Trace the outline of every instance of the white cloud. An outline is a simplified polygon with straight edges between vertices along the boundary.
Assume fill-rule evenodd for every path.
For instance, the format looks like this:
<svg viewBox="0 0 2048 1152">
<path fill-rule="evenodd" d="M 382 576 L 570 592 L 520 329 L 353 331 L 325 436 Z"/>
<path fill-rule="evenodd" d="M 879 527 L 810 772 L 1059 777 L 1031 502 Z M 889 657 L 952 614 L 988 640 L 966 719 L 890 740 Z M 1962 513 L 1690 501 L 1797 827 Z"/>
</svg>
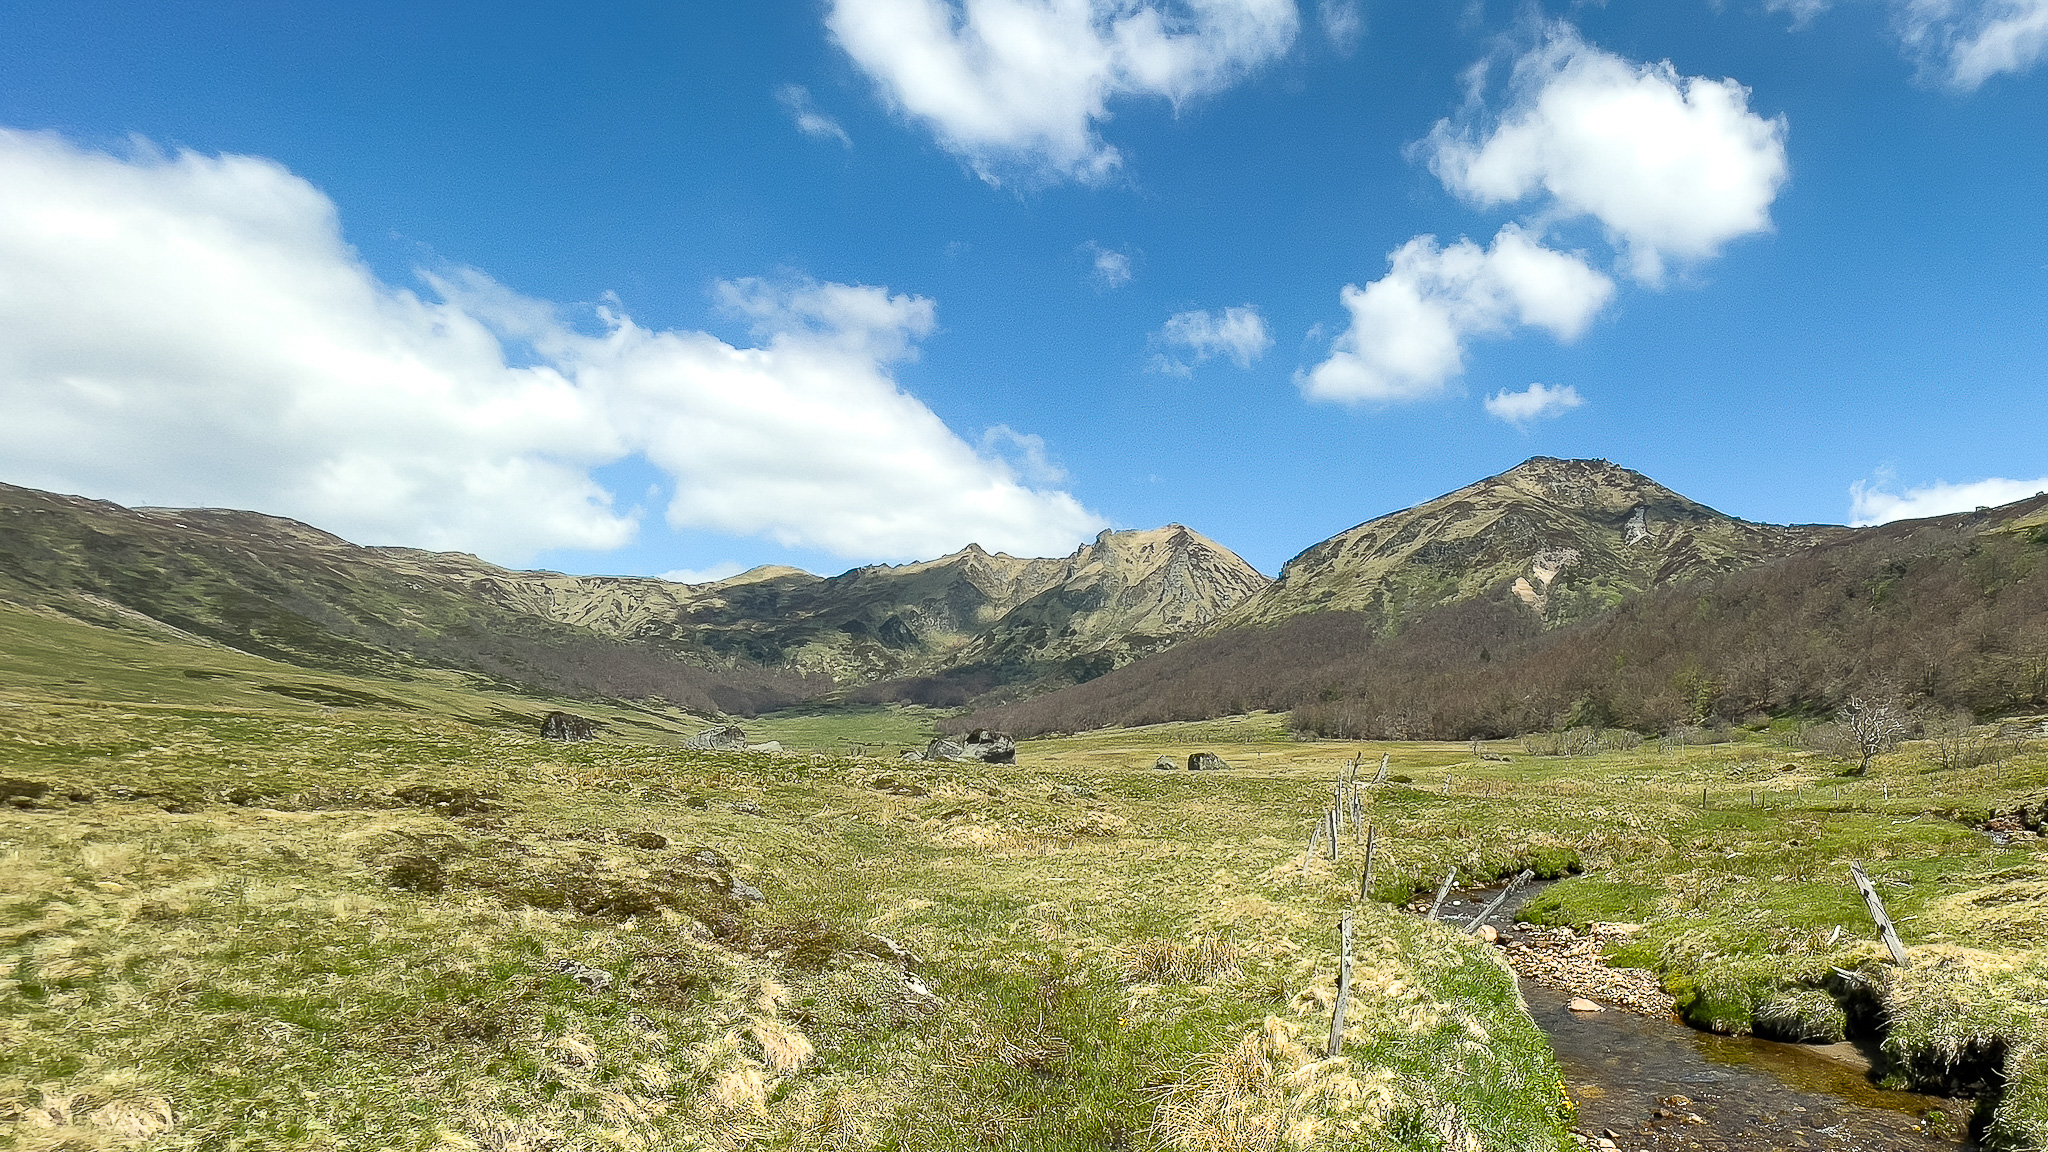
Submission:
<svg viewBox="0 0 2048 1152">
<path fill-rule="evenodd" d="M 940 143 L 992 184 L 1015 172 L 1034 178 L 1104 179 L 1117 170 L 1122 158 L 1096 131 L 1118 97 L 1164 97 L 1177 106 L 1190 98 L 1223 90 L 1290 49 L 1300 20 L 1294 0 L 829 0 L 828 27 L 840 45 L 875 82 L 886 101 L 932 129 Z"/>
<path fill-rule="evenodd" d="M 658 578 L 669 582 L 685 584 L 699 584 L 714 583 L 738 574 L 745 569 L 738 563 L 730 560 L 718 562 L 705 569 L 678 569 L 662 573 Z"/>
<path fill-rule="evenodd" d="M 1219 356 L 1225 356 L 1242 369 L 1248 369 L 1273 343 L 1262 316 L 1254 306 L 1227 307 L 1216 314 L 1206 310 L 1184 311 L 1170 317 L 1154 338 L 1170 347 L 1183 350 L 1187 355 L 1185 360 L 1170 356 L 1156 356 L 1152 365 L 1156 370 L 1183 376 L 1190 374 L 1193 366 Z"/>
<path fill-rule="evenodd" d="M 1748 90 L 1733 80 L 1681 76 L 1669 62 L 1636 63 L 1588 45 L 1567 25 L 1553 24 L 1541 43 L 1514 62 L 1507 87 L 1508 107 L 1496 116 L 1479 112 L 1483 68 L 1474 71 L 1475 109 L 1458 123 L 1442 120 L 1423 144 L 1433 170 L 1452 191 L 1482 206 L 1519 203 L 1541 195 L 1544 213 L 1557 218 L 1593 217 L 1625 255 L 1636 279 L 1660 283 L 1667 261 L 1693 262 L 1714 256 L 1728 241 L 1771 229 L 1769 209 L 1788 174 L 1784 118 L 1764 119 L 1748 109 Z"/>
<path fill-rule="evenodd" d="M 1572 385 L 1548 387 L 1540 383 L 1531 383 L 1525 390 L 1518 392 L 1501 391 L 1486 397 L 1483 402 L 1484 409 L 1490 415 L 1521 428 L 1539 419 L 1553 417 L 1583 405 L 1583 399 Z"/>
<path fill-rule="evenodd" d="M 842 126 L 830 117 L 816 110 L 807 89 L 798 85 L 785 85 L 776 91 L 777 100 L 790 112 L 798 129 L 803 134 L 817 139 L 834 140 L 850 149 L 853 142 Z"/>
<path fill-rule="evenodd" d="M 1892 0 L 1893 27 L 1908 55 L 1918 59 L 1923 74 L 1961 92 L 1974 91 L 1997 74 L 2026 72 L 2048 54 L 2048 0 Z M 1800 28 L 1834 5 L 1834 0 L 1766 0 L 1765 9 L 1790 14 L 1793 28 Z"/>
<path fill-rule="evenodd" d="M 639 453 L 673 480 L 668 522 L 870 559 L 936 556 L 971 540 L 1023 554 L 1062 554 L 1104 524 L 1064 492 L 1029 488 L 1005 462 L 978 454 L 889 375 L 934 323 L 932 302 L 870 286 L 729 284 L 721 295 L 757 326 L 757 347 L 733 346 L 702 332 L 647 330 L 615 308 L 598 308 L 596 335 L 576 330 L 554 305 L 521 296 L 468 269 L 426 276 L 433 297 L 382 284 L 343 241 L 334 207 L 317 189 L 267 159 L 138 151 L 127 159 L 79 148 L 53 136 L 0 130 L 0 411 L 0 469 L 14 482 L 136 503 L 230 505 L 295 516 L 363 542 L 466 549 L 515 564 L 546 548 L 611 549 L 637 531 L 590 470 Z"/>
<path fill-rule="evenodd" d="M 1106 249 L 1091 240 L 1082 248 L 1092 255 L 1092 276 L 1099 289 L 1112 290 L 1130 282 L 1134 277 L 1133 260 L 1130 254 L 1121 250 Z"/>
<path fill-rule="evenodd" d="M 1049 484 L 1061 483 L 1068 479 L 1068 473 L 1052 456 L 1044 439 L 1036 434 L 1020 433 L 1001 423 L 986 430 L 980 440 L 984 455 L 1005 460 L 1016 472 L 1032 483 Z"/>
<path fill-rule="evenodd" d="M 1973 91 L 1997 74 L 2025 72 L 2039 62 L 2048 48 L 2048 0 L 1902 0 L 1895 4 L 1895 19 L 1902 42 L 1921 62 L 1924 70 L 1958 91 Z"/>
<path fill-rule="evenodd" d="M 1910 489 L 1901 494 L 1884 490 L 1892 481 L 1888 472 L 1881 472 L 1875 485 L 1859 481 L 1851 486 L 1851 524 L 1861 527 L 1901 520 L 1965 512 L 1980 507 L 1994 507 L 2048 492 L 2048 477 L 2025 480 L 1994 478 L 1959 484 L 1941 482 Z"/>
<path fill-rule="evenodd" d="M 1362 289 L 1347 284 L 1340 295 L 1352 322 L 1334 341 L 1329 358 L 1296 379 L 1309 398 L 1345 402 L 1415 400 L 1436 394 L 1447 380 L 1463 371 L 1463 347 L 1468 338 L 1504 334 L 1514 324 L 1542 327 L 1566 342 L 1579 336 L 1614 293 L 1613 282 L 1576 255 L 1548 249 L 1512 223 L 1502 228 L 1488 250 L 1464 239 L 1440 249 L 1433 236 L 1418 236 L 1390 254 L 1390 272 Z"/>
<path fill-rule="evenodd" d="M 1359 0 L 1320 0 L 1319 17 L 1325 37 L 1340 54 L 1347 56 L 1354 51 L 1365 30 L 1365 23 Z"/>
</svg>

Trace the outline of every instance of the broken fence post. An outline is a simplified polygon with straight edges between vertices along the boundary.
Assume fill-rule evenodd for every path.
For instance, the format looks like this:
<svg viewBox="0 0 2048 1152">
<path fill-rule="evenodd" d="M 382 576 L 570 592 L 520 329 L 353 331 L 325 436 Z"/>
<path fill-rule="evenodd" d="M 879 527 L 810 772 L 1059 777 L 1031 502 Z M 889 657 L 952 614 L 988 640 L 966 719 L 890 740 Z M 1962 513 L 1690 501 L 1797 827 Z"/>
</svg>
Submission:
<svg viewBox="0 0 2048 1152">
<path fill-rule="evenodd" d="M 1323 821 L 1319 820 L 1312 825 L 1302 869 L 1304 877 L 1308 874 L 1310 863 L 1313 857 L 1323 825 Z"/>
<path fill-rule="evenodd" d="M 1339 815 L 1338 810 L 1334 804 L 1327 814 L 1328 830 L 1327 851 L 1329 860 L 1336 861 L 1339 857 L 1339 851 L 1337 831 L 1339 827 Z"/>
<path fill-rule="evenodd" d="M 1372 782 L 1375 786 L 1385 781 L 1386 777 L 1388 776 L 1390 764 L 1390 754 L 1383 754 L 1382 760 L 1378 772 Z"/>
<path fill-rule="evenodd" d="M 1468 933 L 1475 935 L 1498 910 L 1523 884 L 1534 878 L 1534 870 L 1526 869 L 1513 878 L 1510 882 L 1480 913 L 1468 927 Z"/>
<path fill-rule="evenodd" d="M 1454 885 L 1457 873 L 1457 869 L 1454 865 L 1447 873 L 1445 878 L 1438 890 L 1429 912 L 1428 919 L 1435 920 L 1448 893 Z"/>
<path fill-rule="evenodd" d="M 1896 966 L 1907 969 L 1910 965 L 1904 946 L 1884 908 L 1882 901 L 1874 885 L 1860 864 L 1851 864 L 1852 876 L 1881 934 L 1882 938 Z"/>
<path fill-rule="evenodd" d="M 1339 947 L 1340 951 L 1336 998 L 1327 1052 L 1333 1058 L 1341 1053 L 1351 971 L 1351 953 L 1352 913 L 1348 910 L 1343 913 L 1339 927 Z"/>
</svg>

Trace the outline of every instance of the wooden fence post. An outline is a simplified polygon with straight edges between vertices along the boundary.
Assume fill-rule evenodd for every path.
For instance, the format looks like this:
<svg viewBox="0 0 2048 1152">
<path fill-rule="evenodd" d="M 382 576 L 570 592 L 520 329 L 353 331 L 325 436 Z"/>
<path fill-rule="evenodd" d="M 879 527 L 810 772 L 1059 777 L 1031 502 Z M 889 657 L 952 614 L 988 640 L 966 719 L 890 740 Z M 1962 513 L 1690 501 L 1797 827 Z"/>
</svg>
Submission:
<svg viewBox="0 0 2048 1152">
<path fill-rule="evenodd" d="M 1860 864 L 1851 864 L 1852 876 L 1867 906 L 1896 965 L 1902 968 L 1911 967 L 1903 943 L 1885 910 L 1877 890 Z"/>
<path fill-rule="evenodd" d="M 1302 867 L 1303 877 L 1307 876 L 1309 869 L 1323 825 L 1323 821 L 1319 820 L 1312 825 Z"/>
<path fill-rule="evenodd" d="M 1336 861 L 1339 857 L 1337 830 L 1339 826 L 1339 820 L 1338 809 L 1333 805 L 1326 817 L 1329 827 L 1327 847 L 1329 860 Z"/>
<path fill-rule="evenodd" d="M 1327 1052 L 1333 1058 L 1341 1053 L 1351 971 L 1351 953 L 1352 913 L 1348 910 L 1342 914 L 1339 929 L 1339 946 L 1340 952 L 1336 999 Z"/>
<path fill-rule="evenodd" d="M 1527 881 L 1534 878 L 1533 870 L 1525 869 L 1514 878 L 1481 912 L 1468 927 L 1468 932 L 1473 935 L 1477 935 L 1480 929 L 1515 892 Z"/>
<path fill-rule="evenodd" d="M 1376 843 L 1376 825 L 1367 828 L 1364 864 L 1361 879 L 1360 900 L 1370 899 L 1370 883 Z"/>
<path fill-rule="evenodd" d="M 1447 873 L 1445 878 L 1438 890 L 1429 912 L 1428 919 L 1435 920 L 1448 893 L 1455 883 L 1457 870 L 1454 865 Z"/>
</svg>

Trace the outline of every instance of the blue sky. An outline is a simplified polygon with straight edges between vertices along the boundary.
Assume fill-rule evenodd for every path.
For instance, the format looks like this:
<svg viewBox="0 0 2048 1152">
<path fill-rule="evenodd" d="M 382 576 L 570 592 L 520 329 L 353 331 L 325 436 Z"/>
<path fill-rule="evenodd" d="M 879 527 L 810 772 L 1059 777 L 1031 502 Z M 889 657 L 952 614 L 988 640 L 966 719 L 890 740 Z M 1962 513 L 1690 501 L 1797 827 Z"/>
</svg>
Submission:
<svg viewBox="0 0 2048 1152">
<path fill-rule="evenodd" d="M 1409 5 L 1279 0 L 839 0 L 611 6 L 20 3 L 0 2 L 0 335 L 0 479 L 136 503 L 225 504 L 296 516 L 364 542 L 455 548 L 573 571 L 710 572 L 781 562 L 823 572 L 983 545 L 1062 553 L 1097 530 L 1188 523 L 1269 571 L 1312 542 L 1540 454 L 1606 457 L 1751 520 L 1846 522 L 1998 502 L 2048 487 L 2048 67 L 2048 0 Z"/>
</svg>

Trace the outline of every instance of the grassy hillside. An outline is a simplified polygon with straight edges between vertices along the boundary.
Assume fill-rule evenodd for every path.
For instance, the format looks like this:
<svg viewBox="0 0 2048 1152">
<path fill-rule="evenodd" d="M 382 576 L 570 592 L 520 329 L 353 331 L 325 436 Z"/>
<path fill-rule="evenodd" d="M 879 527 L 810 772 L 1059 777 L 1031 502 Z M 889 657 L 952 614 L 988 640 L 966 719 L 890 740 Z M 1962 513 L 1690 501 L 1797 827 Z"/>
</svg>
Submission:
<svg viewBox="0 0 2048 1152">
<path fill-rule="evenodd" d="M 1318 735 L 1371 738 L 1500 736 L 1574 726 L 1625 727 L 1656 735 L 1680 726 L 1742 723 L 1763 715 L 1824 717 L 1853 692 L 1889 692 L 1938 716 L 1960 709 L 1981 717 L 2048 707 L 2048 498 L 2039 497 L 1993 511 L 1884 525 L 1735 573 L 1640 593 L 1594 619 L 1548 630 L 1521 604 L 1472 599 L 1421 612 L 1389 636 L 1371 613 L 1319 613 L 1202 637 L 1079 686 L 953 722 L 1035 733 L 1208 717 L 1255 709 L 1291 711 L 1297 727 Z"/>
</svg>

